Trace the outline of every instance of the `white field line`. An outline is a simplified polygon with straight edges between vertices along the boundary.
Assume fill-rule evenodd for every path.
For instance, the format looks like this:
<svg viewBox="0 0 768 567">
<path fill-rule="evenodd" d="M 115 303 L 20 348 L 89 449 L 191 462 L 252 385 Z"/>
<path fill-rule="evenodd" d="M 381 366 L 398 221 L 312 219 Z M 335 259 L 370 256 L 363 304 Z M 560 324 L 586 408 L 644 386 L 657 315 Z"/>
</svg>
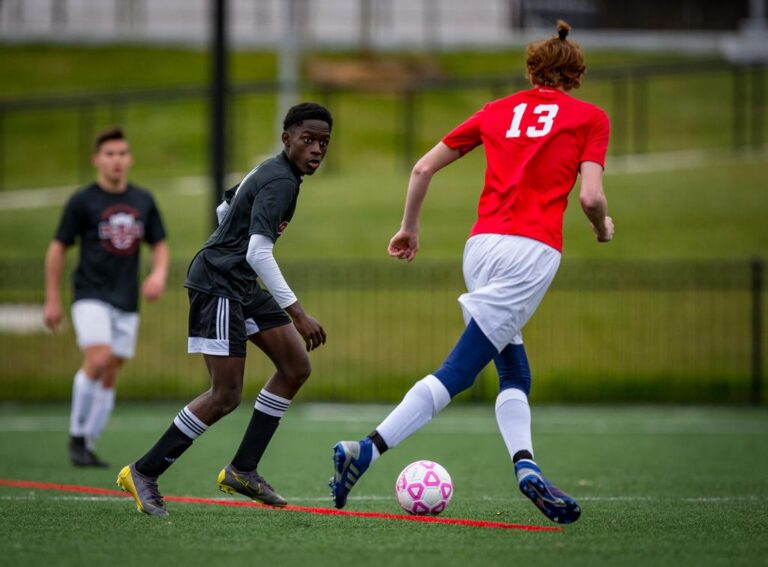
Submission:
<svg viewBox="0 0 768 567">
<path fill-rule="evenodd" d="M 768 145 L 759 148 L 734 152 L 729 148 L 684 150 L 614 157 L 609 157 L 606 166 L 606 175 L 660 172 L 707 167 L 720 164 L 741 163 L 764 160 L 768 155 Z M 59 207 L 79 186 L 68 186 L 33 188 L 0 192 L 0 211 L 5 210 L 30 209 L 48 207 Z M 204 194 L 209 184 L 209 178 L 205 176 L 186 176 L 164 181 L 164 185 L 173 187 L 170 192 L 183 196 Z M 232 173 L 227 176 L 228 183 L 234 183 L 243 176 L 239 173 Z"/>
<path fill-rule="evenodd" d="M 768 435 L 768 422 L 760 420 L 746 423 L 730 424 L 721 420 L 714 422 L 692 418 L 668 416 L 662 419 L 630 421 L 618 424 L 613 421 L 584 421 L 552 418 L 534 421 L 534 433 L 538 435 L 550 435 L 563 434 L 604 436 L 627 435 L 697 435 L 701 436 Z M 341 435 L 350 426 L 374 426 L 380 419 L 367 414 L 357 416 L 349 415 L 342 418 L 328 414 L 312 412 L 301 416 L 298 421 L 286 420 L 281 427 L 285 431 L 303 432 L 308 431 L 331 431 L 338 430 Z M 63 433 L 68 430 L 69 422 L 66 416 L 0 416 L 0 433 Z M 458 420 L 443 420 L 437 419 L 428 425 L 423 434 L 438 435 L 499 435 L 498 429 L 494 419 L 462 417 Z M 166 427 L 172 417 L 170 413 L 168 418 L 150 417 L 129 417 L 115 416 L 108 425 L 106 433 L 118 433 L 157 432 Z"/>
<path fill-rule="evenodd" d="M 744 495 L 742 496 L 706 496 L 684 497 L 642 496 L 605 496 L 581 497 L 577 500 L 584 502 L 676 502 L 708 504 L 713 503 L 744 502 L 763 502 L 768 501 L 768 495 Z M 41 495 L 37 492 L 30 492 L 25 494 L 13 495 L 0 495 L 0 501 L 41 501 L 45 500 L 85 502 L 115 502 L 124 503 L 131 500 L 127 497 L 111 496 L 89 496 L 59 495 L 53 496 Z M 362 502 L 374 502 L 395 501 L 394 495 L 367 495 L 365 496 L 350 496 L 348 500 Z M 324 503 L 331 504 L 331 497 L 287 497 L 291 504 L 298 505 L 302 503 Z M 525 503 L 524 498 L 493 497 L 485 495 L 480 499 L 485 502 L 504 503 Z M 221 500 L 239 500 L 235 498 L 216 497 Z"/>
</svg>

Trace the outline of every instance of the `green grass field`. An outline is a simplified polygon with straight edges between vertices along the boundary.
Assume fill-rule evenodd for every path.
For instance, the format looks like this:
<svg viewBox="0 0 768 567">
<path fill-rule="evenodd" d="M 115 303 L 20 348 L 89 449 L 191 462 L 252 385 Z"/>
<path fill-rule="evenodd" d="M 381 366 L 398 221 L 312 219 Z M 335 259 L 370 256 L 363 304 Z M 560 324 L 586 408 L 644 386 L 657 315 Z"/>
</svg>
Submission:
<svg viewBox="0 0 768 567">
<path fill-rule="evenodd" d="M 764 411 L 705 407 L 542 406 L 534 408 L 534 441 L 539 463 L 553 480 L 582 501 L 583 519 L 559 532 L 532 532 L 456 526 L 171 502 L 167 519 L 140 515 L 129 500 L 78 493 L 0 487 L 0 553 L 4 565 L 130 565 L 172 562 L 187 565 L 360 565 L 510 565 L 764 565 L 767 551 L 768 505 L 768 416 Z M 496 428 L 492 406 L 451 406 L 422 431 L 383 457 L 356 486 L 347 509 L 399 514 L 392 490 L 397 473 L 412 460 L 427 458 L 444 464 L 455 482 L 455 496 L 444 517 L 541 526 L 552 525 L 517 491 L 503 444 Z M 178 405 L 119 405 L 100 445 L 102 455 L 114 464 L 110 470 L 78 470 L 66 462 L 67 407 L 63 405 L 2 405 L 0 415 L 0 479 L 112 488 L 119 467 L 141 455 L 172 419 Z M 331 507 L 326 481 L 330 474 L 330 447 L 340 438 L 358 438 L 375 426 L 390 408 L 383 406 L 339 406 L 304 404 L 299 401 L 287 414 L 259 469 L 294 506 Z M 251 410 L 243 406 L 204 435 L 160 481 L 164 495 L 227 498 L 215 489 L 216 474 L 235 451 Z"/>
</svg>

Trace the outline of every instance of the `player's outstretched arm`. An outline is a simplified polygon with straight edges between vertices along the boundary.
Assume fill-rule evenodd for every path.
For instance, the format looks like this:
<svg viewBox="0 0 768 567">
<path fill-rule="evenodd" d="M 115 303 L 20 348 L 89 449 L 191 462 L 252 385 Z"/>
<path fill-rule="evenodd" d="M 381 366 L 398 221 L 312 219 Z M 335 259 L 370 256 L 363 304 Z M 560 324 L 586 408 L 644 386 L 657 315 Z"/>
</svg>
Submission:
<svg viewBox="0 0 768 567">
<path fill-rule="evenodd" d="M 581 164 L 580 169 L 581 182 L 580 195 L 580 201 L 583 211 L 590 221 L 598 242 L 608 242 L 613 238 L 614 230 L 613 219 L 607 215 L 607 200 L 604 193 L 602 180 L 603 176 L 603 169 L 601 165 L 594 162 L 586 161 Z"/>
<path fill-rule="evenodd" d="M 149 301 L 154 301 L 160 298 L 164 292 L 166 284 L 169 266 L 169 249 L 165 241 L 161 241 L 151 245 L 152 253 L 152 268 L 150 273 L 142 285 L 142 292 L 145 298 Z"/>
<path fill-rule="evenodd" d="M 400 229 L 390 241 L 388 248 L 389 255 L 410 262 L 414 259 L 419 248 L 418 236 L 420 211 L 427 193 L 433 175 L 438 171 L 461 157 L 461 153 L 457 150 L 451 148 L 441 141 L 421 158 L 417 162 L 412 170 L 409 181 L 404 212 Z"/>
<path fill-rule="evenodd" d="M 45 299 L 43 316 L 45 325 L 52 331 L 56 331 L 62 322 L 63 314 L 60 293 L 60 288 L 66 260 L 66 245 L 57 240 L 53 240 L 50 244 L 47 251 L 45 259 Z"/>
</svg>

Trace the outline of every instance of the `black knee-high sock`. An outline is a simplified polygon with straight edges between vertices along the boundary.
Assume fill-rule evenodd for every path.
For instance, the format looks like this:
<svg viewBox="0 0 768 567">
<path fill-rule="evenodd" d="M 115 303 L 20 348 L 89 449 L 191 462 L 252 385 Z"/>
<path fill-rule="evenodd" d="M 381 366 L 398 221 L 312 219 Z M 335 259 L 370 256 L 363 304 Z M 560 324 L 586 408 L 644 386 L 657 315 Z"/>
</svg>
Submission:
<svg viewBox="0 0 768 567">
<path fill-rule="evenodd" d="M 252 471 L 256 469 L 262 457 L 280 422 L 280 417 L 269 415 L 258 410 L 254 409 L 252 416 L 239 448 L 232 461 L 232 466 L 240 471 L 247 472 Z"/>
<path fill-rule="evenodd" d="M 158 477 L 163 473 L 192 445 L 193 441 L 176 427 L 175 423 L 171 425 L 152 448 L 140 459 L 134 465 L 137 471 L 145 476 L 154 477 Z"/>
<path fill-rule="evenodd" d="M 195 439 L 207 430 L 207 426 L 192 413 L 187 406 L 179 412 L 171 425 L 152 448 L 140 459 L 136 462 L 134 466 L 138 472 L 146 476 L 153 477 L 161 476 L 192 444 Z"/>
</svg>

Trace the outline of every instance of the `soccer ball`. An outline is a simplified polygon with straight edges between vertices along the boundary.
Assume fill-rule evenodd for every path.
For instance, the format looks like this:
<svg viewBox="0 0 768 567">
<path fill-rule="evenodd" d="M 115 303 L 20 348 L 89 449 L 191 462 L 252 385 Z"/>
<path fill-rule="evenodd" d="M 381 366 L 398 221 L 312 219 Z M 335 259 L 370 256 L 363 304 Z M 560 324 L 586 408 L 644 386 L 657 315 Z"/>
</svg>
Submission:
<svg viewBox="0 0 768 567">
<path fill-rule="evenodd" d="M 445 510 L 453 495 L 453 484 L 450 476 L 444 467 L 437 463 L 427 460 L 421 460 L 410 464 L 399 474 L 395 487 L 396 496 L 399 504 L 406 512 L 416 515 L 436 515 Z"/>
</svg>

